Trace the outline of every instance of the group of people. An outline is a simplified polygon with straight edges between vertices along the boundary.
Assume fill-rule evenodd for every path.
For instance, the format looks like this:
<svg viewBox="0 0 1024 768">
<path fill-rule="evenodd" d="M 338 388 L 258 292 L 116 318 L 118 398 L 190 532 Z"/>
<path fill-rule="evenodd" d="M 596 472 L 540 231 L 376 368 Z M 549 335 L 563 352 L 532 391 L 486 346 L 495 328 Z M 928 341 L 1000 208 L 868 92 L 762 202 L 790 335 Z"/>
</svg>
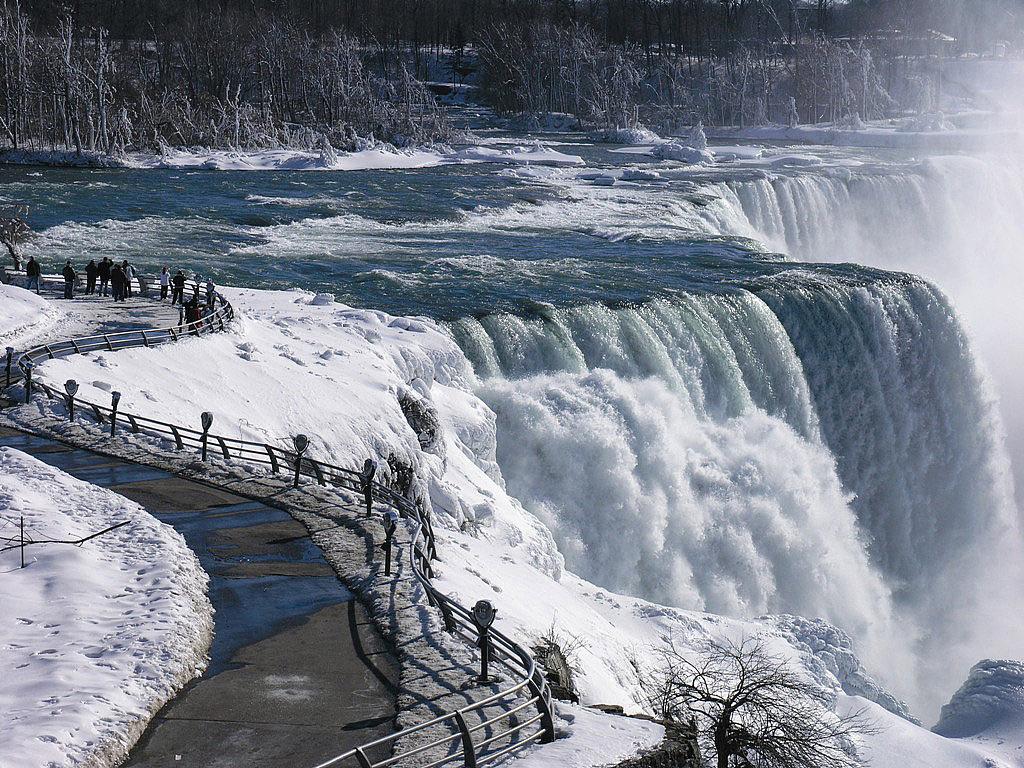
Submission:
<svg viewBox="0 0 1024 768">
<path fill-rule="evenodd" d="M 105 297 L 109 294 L 115 301 L 125 301 L 133 295 L 136 270 L 126 259 L 119 264 L 105 256 L 98 264 L 94 258 L 85 267 L 86 284 L 85 295 L 101 295 Z M 73 299 L 78 276 L 77 272 L 68 258 L 61 272 L 64 282 L 64 299 Z M 31 255 L 25 267 L 28 282 L 27 288 L 40 294 L 41 268 L 39 262 Z"/>
<path fill-rule="evenodd" d="M 136 282 L 142 287 L 134 267 L 127 259 L 117 263 L 104 256 L 101 262 L 91 259 L 85 267 L 86 286 L 85 295 L 111 296 L 114 301 L 125 301 L 132 297 Z M 197 275 L 193 283 L 192 297 L 186 301 L 185 290 L 188 280 L 182 269 L 172 276 L 168 266 L 163 266 L 160 275 L 160 302 L 166 301 L 170 293 L 171 306 L 180 304 L 184 311 L 185 320 L 190 322 L 199 320 L 215 307 L 216 287 L 212 279 L 205 280 L 205 305 L 200 300 L 200 280 Z M 73 299 L 78 278 L 78 274 L 68 258 L 61 272 L 64 282 L 64 299 Z M 41 269 L 39 262 L 32 255 L 24 267 L 28 280 L 27 288 L 40 293 Z"/>
</svg>

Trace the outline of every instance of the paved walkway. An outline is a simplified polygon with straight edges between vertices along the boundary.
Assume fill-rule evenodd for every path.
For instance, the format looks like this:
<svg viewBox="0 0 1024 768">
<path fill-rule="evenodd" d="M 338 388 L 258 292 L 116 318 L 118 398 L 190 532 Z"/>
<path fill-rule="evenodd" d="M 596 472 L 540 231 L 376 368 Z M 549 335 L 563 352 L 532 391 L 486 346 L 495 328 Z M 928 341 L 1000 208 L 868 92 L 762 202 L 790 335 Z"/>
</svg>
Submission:
<svg viewBox="0 0 1024 768">
<path fill-rule="evenodd" d="M 393 731 L 397 665 L 368 617 L 336 577 L 303 526 L 283 511 L 169 473 L 0 427 L 0 444 L 22 450 L 81 479 L 106 487 L 135 501 L 183 534 L 211 577 L 210 597 L 216 611 L 210 668 L 158 713 L 124 765 L 154 767 L 272 766 L 301 768 Z"/>
</svg>

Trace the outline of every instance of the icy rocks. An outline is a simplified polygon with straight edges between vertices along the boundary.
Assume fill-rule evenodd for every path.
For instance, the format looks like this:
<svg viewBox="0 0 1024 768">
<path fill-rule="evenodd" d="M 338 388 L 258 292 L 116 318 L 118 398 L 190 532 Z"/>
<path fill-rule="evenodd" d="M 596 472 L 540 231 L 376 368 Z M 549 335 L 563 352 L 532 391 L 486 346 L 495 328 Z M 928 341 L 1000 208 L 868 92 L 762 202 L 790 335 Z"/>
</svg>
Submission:
<svg viewBox="0 0 1024 768">
<path fill-rule="evenodd" d="M 656 146 L 650 151 L 653 156 L 663 160 L 671 160 L 693 165 L 704 164 L 710 165 L 715 162 L 714 156 L 710 151 L 693 147 L 681 142 L 670 141 Z"/>
<path fill-rule="evenodd" d="M 1004 720 L 1014 719 L 1019 721 L 1024 713 L 1024 662 L 1013 660 L 983 660 L 973 666 L 966 681 L 941 710 L 940 719 L 933 731 L 943 736 L 956 738 L 973 736 Z"/>
<path fill-rule="evenodd" d="M 821 673 L 826 671 L 839 682 L 845 693 L 862 697 L 915 724 L 920 724 L 911 714 L 906 704 L 895 697 L 883 688 L 867 674 L 853 650 L 853 641 L 844 631 L 821 619 L 809 619 L 798 616 L 782 615 L 771 618 L 792 644 L 809 654 L 803 662 L 822 685 L 827 685 L 828 676 Z"/>
</svg>

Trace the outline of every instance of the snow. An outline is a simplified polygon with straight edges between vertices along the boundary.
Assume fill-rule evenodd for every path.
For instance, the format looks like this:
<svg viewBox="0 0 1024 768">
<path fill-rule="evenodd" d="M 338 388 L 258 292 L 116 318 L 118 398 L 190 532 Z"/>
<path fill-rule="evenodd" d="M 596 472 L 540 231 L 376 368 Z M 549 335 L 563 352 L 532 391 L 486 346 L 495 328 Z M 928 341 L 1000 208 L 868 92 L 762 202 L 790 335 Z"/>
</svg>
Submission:
<svg viewBox="0 0 1024 768">
<path fill-rule="evenodd" d="M 564 768 L 589 768 L 602 765 L 614 765 L 659 745 L 665 734 L 664 727 L 654 722 L 608 714 L 576 705 L 561 704 L 556 722 L 559 737 L 554 743 L 527 750 L 506 764 L 511 768 L 550 768 L 554 765 Z"/>
<path fill-rule="evenodd" d="M 51 330 L 63 314 L 57 306 L 33 292 L 12 285 L 0 284 L 0 352 L 3 347 L 11 346 L 17 349 L 37 338 L 46 331 Z"/>
<path fill-rule="evenodd" d="M 628 145 L 644 145 L 653 144 L 663 141 L 659 135 L 642 125 L 638 125 L 633 128 L 620 128 L 603 130 L 591 134 L 591 139 L 598 142 Z"/>
<path fill-rule="evenodd" d="M 652 156 L 664 160 L 672 160 L 692 165 L 703 164 L 712 164 L 715 160 L 714 155 L 708 150 L 694 147 L 682 142 L 670 141 L 654 146 L 651 152 Z"/>
<path fill-rule="evenodd" d="M 207 577 L 180 535 L 125 498 L 76 479 L 18 451 L 0 447 L 0 536 L 11 537 L 19 517 L 24 516 L 26 532 L 36 538 L 79 538 L 125 520 L 130 524 L 79 546 L 42 545 L 26 548 L 26 568 L 21 569 L 18 549 L 0 554 L 0 676 L 1 745 L 0 765 L 12 768 L 76 765 L 111 766 L 119 764 L 154 713 L 184 685 L 202 671 L 212 632 L 212 608 L 206 596 Z"/>
<path fill-rule="evenodd" d="M 488 147 L 475 146 L 460 150 L 449 157 L 470 162 L 482 162 L 554 166 L 575 166 L 585 164 L 580 156 L 564 154 L 544 145 L 536 141 L 532 146 L 516 146 L 505 150 Z"/>
<path fill-rule="evenodd" d="M 88 153 L 78 154 L 68 151 L 30 152 L 25 151 L 0 153 L 0 162 L 14 164 L 103 167 L 122 167 L 144 169 L 176 169 L 230 171 L 332 171 L 405 170 L 447 164 L 473 162 L 519 165 L 571 166 L 585 164 L 580 157 L 559 152 L 539 141 L 527 146 L 514 146 L 504 149 L 479 146 L 471 146 L 456 150 L 448 147 L 397 148 L 389 144 L 377 142 L 365 142 L 363 147 L 353 152 L 282 149 L 248 150 L 166 149 L 161 153 L 130 153 L 117 157 Z"/>
<path fill-rule="evenodd" d="M 903 718 L 903 706 L 874 682 L 860 664 L 848 636 L 824 621 L 783 616 L 737 619 L 672 608 L 609 592 L 567 571 L 549 530 L 506 491 L 495 457 L 496 416 L 473 391 L 477 382 L 460 349 L 443 329 L 427 318 L 397 318 L 382 312 L 348 307 L 321 293 L 223 288 L 239 315 L 228 332 L 168 345 L 44 361 L 36 374 L 57 385 L 70 377 L 82 382 L 80 396 L 105 402 L 111 388 L 122 391 L 121 410 L 197 426 L 203 409 L 214 413 L 214 431 L 286 446 L 290 436 L 303 431 L 312 437 L 310 456 L 357 468 L 368 455 L 383 459 L 392 453 L 414 466 L 419 496 L 433 509 L 442 562 L 437 565 L 437 585 L 467 604 L 487 597 L 498 607 L 498 627 L 528 647 L 553 628 L 561 637 L 583 639 L 576 661 L 582 672 L 576 681 L 583 703 L 615 704 L 637 712 L 639 688 L 630 660 L 636 657 L 650 673 L 656 649 L 672 644 L 690 654 L 702 653 L 707 644 L 760 636 L 772 654 L 786 660 L 841 705 L 867 702 L 882 735 L 864 735 L 862 749 L 880 765 L 896 744 L 922 745 L 934 768 L 972 765 L 963 758 L 1001 760 L 1003 752 L 973 741 L 944 739 Z M 575 737 L 533 750 L 538 766 L 574 759 L 581 768 L 591 759 L 609 763 L 604 745 L 622 736 L 620 722 L 573 709 L 578 727 Z M 439 440 L 416 434 L 399 401 L 412 402 L 441 426 Z M 203 359 L 202 369 L 182 386 L 182 371 L 196 371 L 195 360 Z M 41 400 L 26 408 L 60 408 Z M 895 752 L 915 753 L 914 745 Z"/>
</svg>

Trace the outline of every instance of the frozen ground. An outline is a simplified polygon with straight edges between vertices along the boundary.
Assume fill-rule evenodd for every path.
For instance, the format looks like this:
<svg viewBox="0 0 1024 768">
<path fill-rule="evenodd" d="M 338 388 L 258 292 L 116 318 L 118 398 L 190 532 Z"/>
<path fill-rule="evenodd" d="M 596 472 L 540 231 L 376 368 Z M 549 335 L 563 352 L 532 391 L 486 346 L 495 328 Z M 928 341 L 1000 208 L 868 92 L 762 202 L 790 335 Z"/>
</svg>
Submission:
<svg viewBox="0 0 1024 768">
<path fill-rule="evenodd" d="M 203 671 L 212 631 L 212 609 L 206 595 L 207 577 L 180 535 L 125 498 L 76 479 L 18 451 L 0 447 L 0 547 L 16 532 L 18 519 L 24 516 L 26 533 L 33 538 L 77 539 L 126 520 L 129 524 L 82 545 L 42 545 L 26 548 L 26 568 L 20 568 L 18 548 L 0 554 L 0 679 L 0 745 L 0 765 L 4 768 L 36 768 L 77 765 L 112 766 L 120 762 L 154 713 L 186 683 Z"/>
<path fill-rule="evenodd" d="M 314 437 L 310 454 L 355 467 L 370 455 L 383 459 L 392 453 L 415 467 L 421 496 L 431 504 L 440 528 L 440 586 L 469 603 L 482 598 L 492 599 L 499 609 L 499 626 L 527 645 L 552 628 L 564 638 L 582 637 L 579 683 L 584 703 L 613 703 L 636 709 L 637 686 L 627 661 L 636 653 L 647 658 L 670 637 L 692 653 L 703 643 L 761 635 L 774 654 L 787 659 L 843 705 L 848 695 L 870 700 L 880 734 L 863 737 L 864 754 L 889 754 L 895 741 L 930 766 L 1013 766 L 1013 747 L 939 737 L 897 716 L 901 706 L 874 683 L 860 665 L 846 636 L 824 622 L 785 617 L 742 620 L 668 608 L 607 592 L 567 572 L 548 530 L 505 491 L 495 459 L 495 416 L 472 392 L 472 374 L 458 347 L 431 322 L 354 309 L 306 292 L 225 289 L 241 316 L 230 333 L 159 347 L 49 361 L 40 366 L 39 375 L 56 383 L 74 376 L 82 385 L 81 396 L 104 400 L 112 387 L 123 391 L 122 410 L 188 423 L 207 408 L 215 414 L 215 431 L 285 445 L 289 435 L 304 431 Z M 192 369 L 201 357 L 203 374 L 181 387 L 180 371 Z"/>
</svg>

